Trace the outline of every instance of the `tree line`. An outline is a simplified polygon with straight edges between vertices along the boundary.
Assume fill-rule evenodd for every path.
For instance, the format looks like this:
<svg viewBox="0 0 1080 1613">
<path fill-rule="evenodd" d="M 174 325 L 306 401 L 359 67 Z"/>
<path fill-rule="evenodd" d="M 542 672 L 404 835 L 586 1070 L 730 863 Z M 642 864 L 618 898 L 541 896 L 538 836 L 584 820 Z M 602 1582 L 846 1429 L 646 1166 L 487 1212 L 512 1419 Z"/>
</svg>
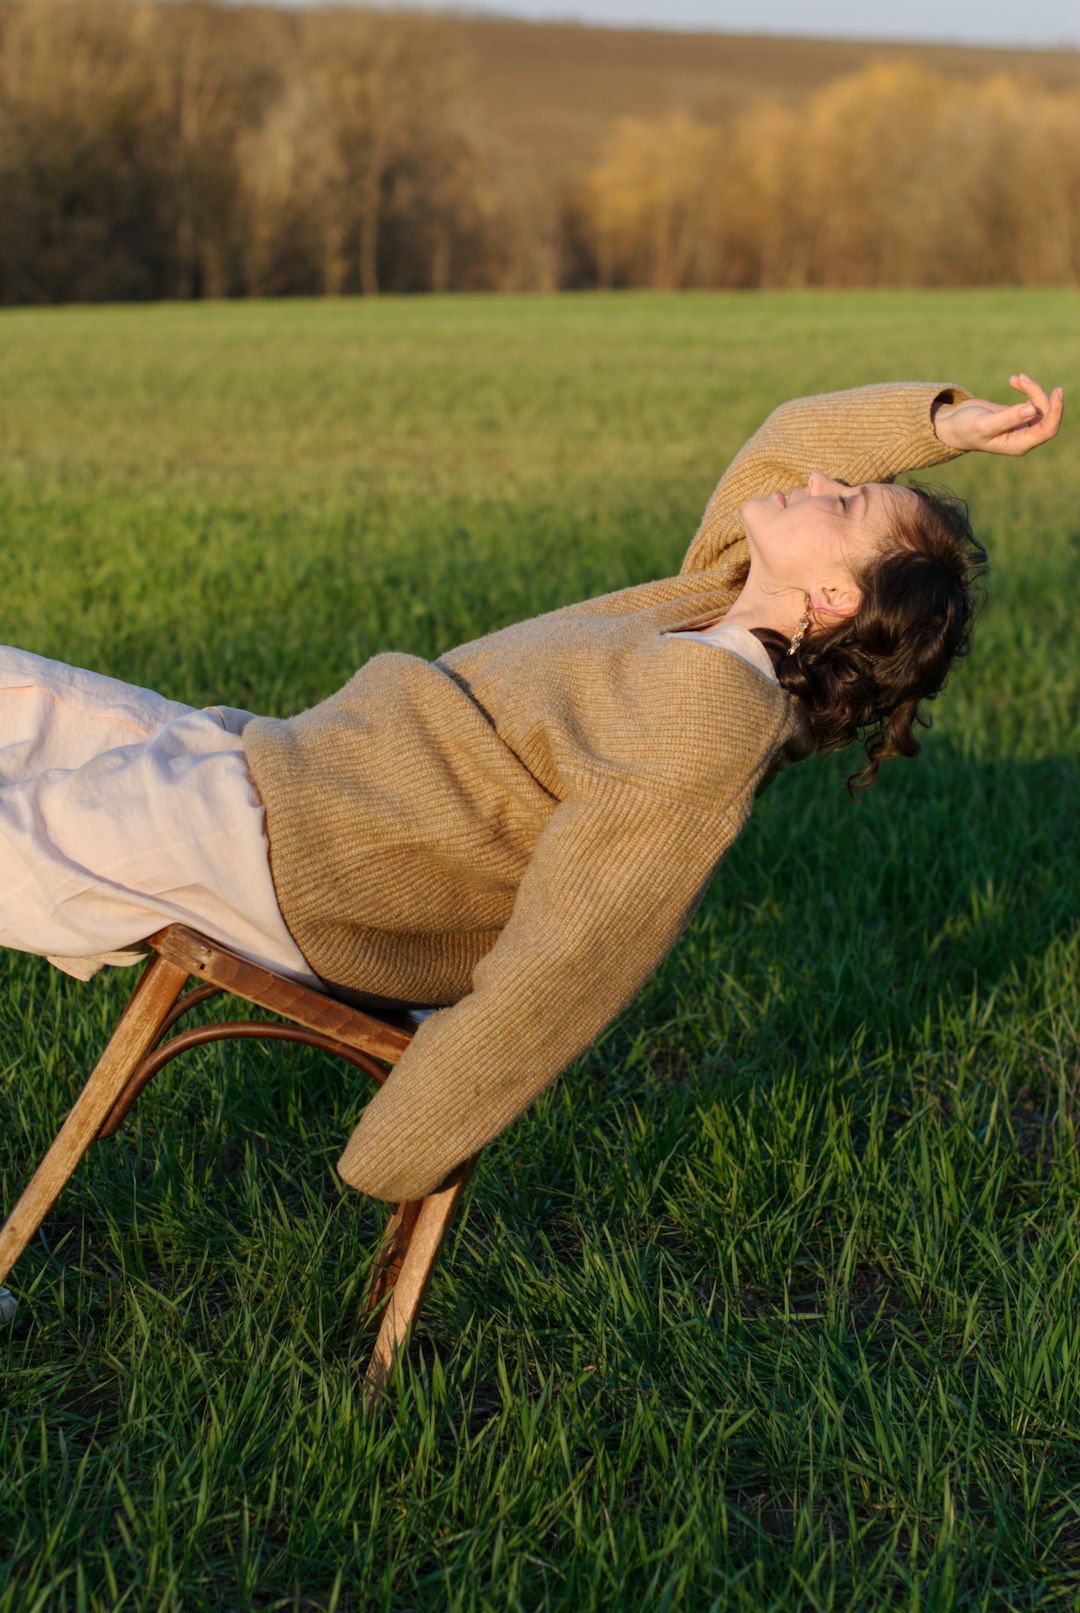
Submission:
<svg viewBox="0 0 1080 1613">
<path fill-rule="evenodd" d="M 736 120 L 712 124 L 686 116 L 617 122 L 598 161 L 574 184 L 526 172 L 479 115 L 466 61 L 455 57 L 445 26 L 431 16 L 365 11 L 286 11 L 186 0 L 0 0 L 0 301 L 7 303 L 604 286 L 721 287 L 1075 284 L 1080 280 L 1080 99 L 1002 75 L 975 82 L 946 81 L 912 62 L 879 63 L 826 85 L 798 109 L 764 102 Z"/>
</svg>

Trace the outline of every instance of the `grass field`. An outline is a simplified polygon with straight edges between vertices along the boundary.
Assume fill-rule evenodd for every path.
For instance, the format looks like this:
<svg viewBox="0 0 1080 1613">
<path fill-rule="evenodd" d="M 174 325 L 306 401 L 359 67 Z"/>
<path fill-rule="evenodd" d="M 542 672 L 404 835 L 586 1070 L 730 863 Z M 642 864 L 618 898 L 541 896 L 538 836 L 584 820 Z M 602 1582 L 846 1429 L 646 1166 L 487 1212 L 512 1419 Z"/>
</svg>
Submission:
<svg viewBox="0 0 1080 1613">
<path fill-rule="evenodd" d="M 1021 463 L 963 460 L 938 475 L 971 496 L 996 565 L 977 650 L 941 703 L 925 753 L 852 806 L 839 760 L 800 768 L 764 798 L 682 946 L 601 1043 L 487 1153 L 429 1297 L 411 1358 L 375 1416 L 353 1394 L 367 1344 L 351 1326 L 379 1217 L 331 1168 L 362 1100 L 354 1078 L 301 1050 L 204 1049 L 162 1073 L 117 1141 L 94 1148 L 12 1277 L 20 1313 L 0 1338 L 0 1613 L 107 1610 L 853 1609 L 1080 1608 L 1080 1125 L 1077 590 L 1080 464 L 1069 432 Z M 2 638 L 190 699 L 287 712 L 330 692 L 366 655 L 390 646 L 429 654 L 493 625 L 676 567 L 713 482 L 744 436 L 784 396 L 890 377 L 953 378 L 1000 395 L 1012 368 L 1075 386 L 1080 357 L 1077 296 L 990 293 L 257 304 L 5 314 L 0 320 L 0 504 L 5 545 Z M 77 1089 L 130 982 L 75 983 L 33 958 L 0 956 L 0 1198 L 9 1207 Z"/>
</svg>

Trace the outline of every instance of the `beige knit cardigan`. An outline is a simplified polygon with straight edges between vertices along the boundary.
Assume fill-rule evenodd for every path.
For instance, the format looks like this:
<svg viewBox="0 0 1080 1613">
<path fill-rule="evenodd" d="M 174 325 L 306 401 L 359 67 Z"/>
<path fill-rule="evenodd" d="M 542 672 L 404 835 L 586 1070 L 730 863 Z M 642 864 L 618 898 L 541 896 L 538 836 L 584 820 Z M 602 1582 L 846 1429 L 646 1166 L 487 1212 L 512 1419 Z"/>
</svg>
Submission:
<svg viewBox="0 0 1080 1613">
<path fill-rule="evenodd" d="M 374 656 L 338 693 L 295 718 L 253 720 L 243 734 L 249 766 L 266 807 L 274 884 L 286 923 L 312 968 L 327 981 L 375 1001 L 446 1006 L 421 1024 L 408 1051 L 364 1111 L 337 1168 L 351 1186 L 390 1200 L 419 1198 L 510 1123 L 603 1029 L 651 975 L 685 927 L 761 789 L 776 772 L 812 749 L 797 701 L 733 653 L 667 632 L 725 612 L 738 591 L 733 576 L 746 555 L 738 508 L 752 497 L 802 484 L 816 468 L 854 484 L 949 460 L 930 423 L 933 400 L 964 395 L 949 387 L 900 383 L 799 400 L 777 409 L 738 455 L 715 490 L 679 575 L 566 607 L 458 647 L 432 663 L 399 653 Z"/>
</svg>

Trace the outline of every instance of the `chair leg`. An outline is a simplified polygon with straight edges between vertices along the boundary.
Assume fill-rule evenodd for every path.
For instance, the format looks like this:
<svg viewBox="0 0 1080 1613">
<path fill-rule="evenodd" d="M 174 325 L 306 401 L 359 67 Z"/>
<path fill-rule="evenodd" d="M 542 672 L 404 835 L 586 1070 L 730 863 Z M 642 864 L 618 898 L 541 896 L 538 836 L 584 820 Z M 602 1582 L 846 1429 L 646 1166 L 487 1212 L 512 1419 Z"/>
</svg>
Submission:
<svg viewBox="0 0 1080 1613">
<path fill-rule="evenodd" d="M 387 1230 L 392 1240 L 388 1250 L 390 1261 L 398 1260 L 400 1265 L 384 1309 L 378 1334 L 365 1376 L 364 1389 L 369 1398 L 377 1397 L 387 1380 L 419 1311 L 442 1245 L 476 1161 L 474 1157 L 462 1165 L 453 1183 L 418 1203 L 402 1205 Z M 377 1273 L 373 1288 L 383 1293 L 388 1285 L 380 1280 L 381 1274 Z M 405 1231 L 411 1219 L 411 1231 Z"/>
<path fill-rule="evenodd" d="M 0 1231 L 0 1283 L 6 1278 L 71 1175 L 141 1059 L 152 1048 L 169 1013 L 189 977 L 186 971 L 156 955 L 146 968 L 108 1044 L 42 1162 Z"/>
<path fill-rule="evenodd" d="M 400 1202 L 386 1223 L 366 1292 L 356 1318 L 361 1325 L 378 1312 L 396 1284 L 424 1200 Z"/>
</svg>

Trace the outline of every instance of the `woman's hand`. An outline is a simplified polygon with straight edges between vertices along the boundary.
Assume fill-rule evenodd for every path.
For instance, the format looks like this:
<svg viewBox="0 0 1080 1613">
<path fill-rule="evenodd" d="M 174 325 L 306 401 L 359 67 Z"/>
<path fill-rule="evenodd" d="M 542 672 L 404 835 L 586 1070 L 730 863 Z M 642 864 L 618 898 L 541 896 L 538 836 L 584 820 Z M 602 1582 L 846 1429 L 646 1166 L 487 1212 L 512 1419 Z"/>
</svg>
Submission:
<svg viewBox="0 0 1080 1613">
<path fill-rule="evenodd" d="M 1059 385 L 1049 396 L 1042 386 L 1023 373 L 1010 376 L 1010 385 L 1027 396 L 1022 404 L 999 404 L 979 399 L 970 399 L 954 404 L 940 403 L 933 414 L 933 430 L 944 446 L 961 451 L 981 451 L 1005 455 L 1020 456 L 1057 435 L 1063 415 L 1063 390 Z"/>
</svg>

